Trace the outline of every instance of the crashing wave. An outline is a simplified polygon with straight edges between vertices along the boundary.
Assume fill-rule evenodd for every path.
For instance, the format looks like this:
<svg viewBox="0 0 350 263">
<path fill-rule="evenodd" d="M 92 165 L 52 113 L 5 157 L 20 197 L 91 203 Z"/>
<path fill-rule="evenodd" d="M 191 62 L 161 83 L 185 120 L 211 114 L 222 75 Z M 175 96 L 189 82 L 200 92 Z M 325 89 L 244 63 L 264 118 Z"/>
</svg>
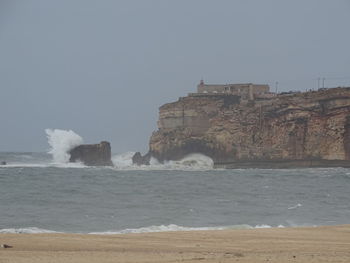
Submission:
<svg viewBox="0 0 350 263">
<path fill-rule="evenodd" d="M 68 152 L 75 147 L 80 145 L 84 143 L 82 137 L 75 133 L 74 131 L 70 130 L 50 129 L 46 129 L 45 131 L 47 135 L 48 141 L 49 144 L 51 148 L 48 153 L 52 155 L 54 163 L 67 163 L 69 160 L 70 156 Z"/>
<path fill-rule="evenodd" d="M 114 165 L 115 166 L 122 169 L 122 168 L 126 168 L 134 166 L 133 165 L 132 158 L 135 153 L 136 152 L 131 152 L 128 152 L 112 156 L 112 158 L 111 158 Z"/>
<path fill-rule="evenodd" d="M 186 156 L 182 159 L 177 161 L 165 161 L 164 163 L 160 163 L 157 159 L 152 157 L 150 161 L 150 165 L 143 165 L 139 166 L 133 164 L 132 159 L 134 152 L 127 152 L 125 153 L 116 155 L 112 157 L 112 161 L 116 169 L 127 170 L 209 170 L 213 169 L 214 164 L 213 160 L 209 157 L 202 154 L 196 153 L 190 154 Z"/>
<path fill-rule="evenodd" d="M 177 161 L 169 161 L 165 162 L 164 166 L 183 168 L 204 169 L 212 169 L 214 165 L 214 164 L 213 160 L 209 157 L 205 155 L 197 153 L 193 153 L 186 156 L 182 159 Z"/>
</svg>

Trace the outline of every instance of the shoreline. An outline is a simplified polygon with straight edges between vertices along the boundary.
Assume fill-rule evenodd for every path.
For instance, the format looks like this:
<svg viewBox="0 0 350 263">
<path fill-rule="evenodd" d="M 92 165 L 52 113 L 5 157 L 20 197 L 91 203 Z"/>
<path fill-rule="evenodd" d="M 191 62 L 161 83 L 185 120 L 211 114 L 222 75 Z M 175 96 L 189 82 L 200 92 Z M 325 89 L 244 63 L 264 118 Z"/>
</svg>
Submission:
<svg viewBox="0 0 350 263">
<path fill-rule="evenodd" d="M 212 231 L 235 230 L 264 229 L 279 228 L 311 227 L 317 227 L 317 225 L 291 226 L 277 225 L 279 226 L 272 226 L 265 224 L 259 224 L 254 226 L 246 224 L 222 226 L 197 227 L 189 226 L 181 226 L 174 224 L 170 224 L 168 225 L 153 225 L 148 227 L 132 228 L 127 228 L 119 230 L 98 231 L 80 232 L 67 232 L 56 230 L 52 230 L 35 227 L 13 228 L 6 228 L 0 229 L 0 234 L 36 234 L 34 235 L 43 234 L 69 234 L 88 235 L 113 235 L 136 234 L 156 233 L 173 232 L 182 232 L 205 231 Z"/>
<path fill-rule="evenodd" d="M 79 262 L 176 262 L 180 261 L 191 262 L 306 262 L 350 262 L 350 225 L 331 226 L 284 228 L 267 228 L 195 231 L 185 231 L 119 234 L 112 235 L 51 233 L 47 234 L 0 234 L 1 244 L 8 244 L 14 248 L 0 249 L 0 262 Z"/>
</svg>

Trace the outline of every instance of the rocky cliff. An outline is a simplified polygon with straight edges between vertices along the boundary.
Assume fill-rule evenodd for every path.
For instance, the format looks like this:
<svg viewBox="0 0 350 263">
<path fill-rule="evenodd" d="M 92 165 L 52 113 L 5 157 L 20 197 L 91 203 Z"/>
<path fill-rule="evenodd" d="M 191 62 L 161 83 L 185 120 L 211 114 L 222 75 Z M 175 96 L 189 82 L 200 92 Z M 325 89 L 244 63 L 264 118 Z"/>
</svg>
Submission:
<svg viewBox="0 0 350 263">
<path fill-rule="evenodd" d="M 160 107 L 159 112 L 158 130 L 151 135 L 149 146 L 149 153 L 145 156 L 137 156 L 139 163 L 146 163 L 151 155 L 160 161 L 180 159 L 190 153 L 202 153 L 212 158 L 216 164 L 228 164 L 272 162 L 281 162 L 310 161 L 319 162 L 324 160 L 326 164 L 334 160 L 348 164 L 350 159 L 350 88 L 335 88 L 330 89 L 300 93 L 279 94 L 272 98 L 249 101 L 243 101 L 237 96 L 232 95 L 204 94 L 194 94 L 181 98 L 176 102 L 166 104 Z"/>
<path fill-rule="evenodd" d="M 101 143 L 97 144 L 90 144 L 80 145 L 74 148 L 69 152 L 70 154 L 70 162 L 75 162 L 79 161 L 84 163 L 85 165 L 92 166 L 111 166 L 113 165 L 111 159 L 111 147 L 109 142 L 103 141 Z"/>
</svg>

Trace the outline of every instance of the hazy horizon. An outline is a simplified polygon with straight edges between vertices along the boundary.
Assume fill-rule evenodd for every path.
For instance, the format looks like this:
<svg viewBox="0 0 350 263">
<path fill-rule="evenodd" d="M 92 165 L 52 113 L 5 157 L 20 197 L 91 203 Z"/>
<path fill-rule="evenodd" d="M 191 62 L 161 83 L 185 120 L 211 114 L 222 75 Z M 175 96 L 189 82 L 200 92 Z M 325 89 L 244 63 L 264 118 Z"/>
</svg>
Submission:
<svg viewBox="0 0 350 263">
<path fill-rule="evenodd" d="M 222 0 L 216 1 L 203 0 L 179 1 L 153 0 L 145 1 L 106 1 L 0 0 L 0 102 L 1 122 L 0 151 L 44 152 L 49 148 L 45 132 L 45 128 L 72 130 L 84 138 L 84 143 L 97 143 L 103 140 L 111 141 L 113 152 L 138 151 L 147 152 L 149 136 L 157 127 L 158 107 L 195 91 L 199 80 L 203 78 L 206 83 L 258 83 L 269 84 L 273 92 L 278 81 L 278 91 L 317 89 L 319 79 L 325 78 L 325 87 L 350 86 L 350 37 L 348 33 L 350 2 L 345 0 L 329 1 L 324 0 L 296 1 L 259 0 L 237 1 Z"/>
</svg>

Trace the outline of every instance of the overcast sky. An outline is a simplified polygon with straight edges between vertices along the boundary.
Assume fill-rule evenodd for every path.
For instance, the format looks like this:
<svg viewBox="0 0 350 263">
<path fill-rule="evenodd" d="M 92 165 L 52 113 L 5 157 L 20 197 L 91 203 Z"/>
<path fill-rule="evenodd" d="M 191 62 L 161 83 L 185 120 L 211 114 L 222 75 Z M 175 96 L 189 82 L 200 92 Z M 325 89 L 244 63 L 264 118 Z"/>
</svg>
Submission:
<svg viewBox="0 0 350 263">
<path fill-rule="evenodd" d="M 274 89 L 276 80 L 280 91 L 316 89 L 318 77 L 325 78 L 325 86 L 350 85 L 350 0 L 264 0 L 225 0 L 127 0 L 121 1 L 89 0 L 0 0 L 0 151 L 45 151 L 49 148 L 44 130 L 48 128 L 71 129 L 82 136 L 87 144 L 107 140 L 112 143 L 112 151 L 116 153 L 140 150 L 147 151 L 149 137 L 156 126 L 158 107 L 194 91 L 201 77 L 207 83 L 235 83 L 248 82 L 269 84 Z"/>
</svg>

